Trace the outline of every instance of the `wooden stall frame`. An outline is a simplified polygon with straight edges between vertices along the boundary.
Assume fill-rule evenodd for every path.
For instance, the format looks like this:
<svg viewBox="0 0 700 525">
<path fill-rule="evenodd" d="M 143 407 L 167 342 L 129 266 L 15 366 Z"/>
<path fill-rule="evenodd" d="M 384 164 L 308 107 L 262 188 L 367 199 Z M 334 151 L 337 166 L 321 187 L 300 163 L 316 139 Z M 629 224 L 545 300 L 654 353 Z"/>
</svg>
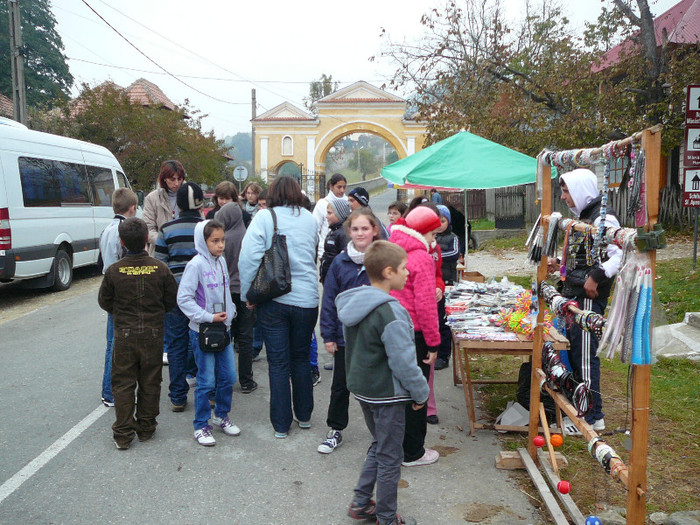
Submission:
<svg viewBox="0 0 700 525">
<path fill-rule="evenodd" d="M 647 484 L 646 476 L 648 444 L 651 365 L 632 365 L 632 393 L 631 406 L 632 414 L 630 434 L 632 441 L 626 483 L 628 490 L 626 510 L 626 525 L 643 525 L 645 521 Z M 655 126 L 616 143 L 622 145 L 630 143 L 641 138 L 641 145 L 646 155 L 645 189 L 646 193 L 647 221 L 645 228 L 647 232 L 652 230 L 658 221 L 660 184 L 661 176 L 661 126 Z M 546 306 L 541 294 L 538 298 L 539 310 L 533 342 L 530 407 L 538 407 L 540 402 L 540 380 L 538 375 L 542 349 L 543 339 L 542 325 Z M 543 219 L 551 214 L 551 167 L 545 163 L 543 167 L 542 212 L 542 224 L 546 228 L 549 223 Z M 527 452 L 534 462 L 538 461 L 537 448 L 532 440 L 537 435 L 540 424 L 539 410 L 530 410 L 530 414 Z M 547 274 L 547 260 L 543 258 L 537 270 L 537 282 L 545 281 Z M 656 251 L 652 249 L 649 253 L 651 264 L 653 283 L 656 276 Z M 580 430 L 592 431 L 589 425 L 577 418 L 571 418 Z M 562 400 L 555 396 L 555 401 L 561 409 Z M 653 322 L 648 329 L 653 331 Z"/>
</svg>

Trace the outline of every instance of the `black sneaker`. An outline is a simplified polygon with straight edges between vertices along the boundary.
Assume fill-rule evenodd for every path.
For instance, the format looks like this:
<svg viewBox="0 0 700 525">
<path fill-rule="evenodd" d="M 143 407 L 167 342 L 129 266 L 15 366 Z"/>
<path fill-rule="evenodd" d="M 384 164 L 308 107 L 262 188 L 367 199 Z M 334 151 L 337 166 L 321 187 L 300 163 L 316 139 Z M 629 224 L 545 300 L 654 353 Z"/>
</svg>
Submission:
<svg viewBox="0 0 700 525">
<path fill-rule="evenodd" d="M 448 360 L 442 358 L 438 358 L 435 362 L 434 366 L 434 370 L 441 370 L 446 368 L 450 365 L 449 364 Z"/>
<path fill-rule="evenodd" d="M 187 403 L 186 399 L 183 403 L 175 403 L 171 402 L 171 410 L 174 412 L 184 412 Z"/>
<path fill-rule="evenodd" d="M 356 520 L 365 520 L 374 518 L 376 515 L 376 504 L 374 500 L 370 500 L 366 505 L 362 506 L 357 505 L 353 502 L 350 506 L 348 510 L 348 516 Z"/>
<path fill-rule="evenodd" d="M 253 381 L 249 382 L 251 383 L 241 384 L 241 392 L 244 394 L 248 394 L 254 391 L 258 388 L 258 386 L 257 382 Z"/>
<path fill-rule="evenodd" d="M 119 443 L 115 438 L 114 443 L 117 449 L 121 451 L 126 450 L 128 450 L 130 447 L 130 443 L 128 442 Z"/>
<path fill-rule="evenodd" d="M 426 417 L 426 421 L 428 424 L 435 425 L 439 423 L 439 420 L 437 415 L 431 415 Z"/>
<path fill-rule="evenodd" d="M 341 431 L 339 430 L 330 429 L 325 440 L 318 446 L 317 451 L 324 454 L 330 454 L 336 448 L 342 445 L 343 440 Z"/>
<path fill-rule="evenodd" d="M 311 369 L 312 383 L 314 387 L 318 385 L 321 381 L 321 379 L 320 372 L 316 366 Z"/>
</svg>

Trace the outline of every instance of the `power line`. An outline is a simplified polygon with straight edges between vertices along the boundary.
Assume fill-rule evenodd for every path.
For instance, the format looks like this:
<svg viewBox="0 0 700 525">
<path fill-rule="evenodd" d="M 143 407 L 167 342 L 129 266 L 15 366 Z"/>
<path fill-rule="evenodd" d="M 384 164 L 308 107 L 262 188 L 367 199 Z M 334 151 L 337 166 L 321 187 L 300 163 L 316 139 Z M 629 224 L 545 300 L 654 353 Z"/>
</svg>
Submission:
<svg viewBox="0 0 700 525">
<path fill-rule="evenodd" d="M 177 76 L 184 78 L 239 83 L 260 84 L 264 83 L 281 84 L 309 84 L 313 81 L 281 80 L 257 80 L 237 79 L 218 77 L 197 76 L 177 73 Z M 167 73 L 160 71 L 147 70 L 116 65 L 109 63 L 101 63 L 75 57 L 66 56 L 67 59 L 94 65 L 111 68 L 150 74 L 166 75 Z M 350 85 L 355 82 L 342 82 L 338 81 L 338 84 Z M 381 82 L 381 80 L 368 80 L 368 82 Z"/>
<path fill-rule="evenodd" d="M 194 87 L 170 72 L 146 54 L 121 33 L 113 26 L 89 4 L 86 0 L 82 0 L 83 3 L 108 26 L 139 53 L 175 80 L 196 92 L 213 100 L 223 103 L 233 105 L 246 105 L 249 103 L 234 102 L 223 100 L 208 94 Z"/>
<path fill-rule="evenodd" d="M 191 54 L 197 58 L 206 62 L 238 78 L 249 82 L 264 90 L 289 102 L 294 104 L 296 103 L 287 97 L 256 83 L 256 81 L 251 80 L 222 66 L 199 54 L 189 49 L 178 42 L 171 39 L 161 34 L 145 25 L 104 1 L 105 0 L 98 0 L 99 2 L 113 10 L 142 27 L 152 33 L 177 46 Z"/>
</svg>

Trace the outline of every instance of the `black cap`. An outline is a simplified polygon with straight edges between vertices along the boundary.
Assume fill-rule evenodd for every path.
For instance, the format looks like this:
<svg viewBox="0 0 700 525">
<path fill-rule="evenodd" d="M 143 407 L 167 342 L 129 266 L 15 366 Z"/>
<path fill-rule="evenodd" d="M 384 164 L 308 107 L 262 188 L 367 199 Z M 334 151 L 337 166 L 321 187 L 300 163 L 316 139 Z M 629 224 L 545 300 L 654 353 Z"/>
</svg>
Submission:
<svg viewBox="0 0 700 525">
<path fill-rule="evenodd" d="M 176 200 L 177 206 L 183 211 L 200 209 L 204 204 L 204 195 L 202 190 L 198 184 L 191 182 L 185 182 L 178 190 Z"/>
</svg>

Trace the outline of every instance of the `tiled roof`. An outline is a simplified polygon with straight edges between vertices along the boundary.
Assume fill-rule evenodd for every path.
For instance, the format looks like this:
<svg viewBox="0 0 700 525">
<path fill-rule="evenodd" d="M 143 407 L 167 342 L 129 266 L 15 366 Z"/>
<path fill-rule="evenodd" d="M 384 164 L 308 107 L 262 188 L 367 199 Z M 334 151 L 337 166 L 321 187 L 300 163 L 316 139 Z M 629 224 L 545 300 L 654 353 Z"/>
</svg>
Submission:
<svg viewBox="0 0 700 525">
<path fill-rule="evenodd" d="M 4 95 L 0 94 L 0 116 L 9 118 L 13 118 L 14 114 L 14 104 L 12 100 Z"/>
<path fill-rule="evenodd" d="M 678 44 L 694 44 L 700 42 L 700 0 L 682 0 L 674 6 L 654 19 L 655 37 L 658 45 L 662 45 L 666 33 L 669 43 Z M 616 64 L 621 60 L 622 55 L 630 51 L 633 45 L 632 38 L 639 36 L 639 31 L 631 38 L 612 48 L 602 57 L 600 65 L 593 67 L 593 72 L 598 72 Z"/>
<path fill-rule="evenodd" d="M 145 106 L 153 106 L 164 107 L 170 110 L 174 110 L 176 106 L 163 92 L 157 85 L 143 78 L 140 78 L 127 87 L 125 91 L 127 95 L 133 104 L 139 104 Z"/>
</svg>

